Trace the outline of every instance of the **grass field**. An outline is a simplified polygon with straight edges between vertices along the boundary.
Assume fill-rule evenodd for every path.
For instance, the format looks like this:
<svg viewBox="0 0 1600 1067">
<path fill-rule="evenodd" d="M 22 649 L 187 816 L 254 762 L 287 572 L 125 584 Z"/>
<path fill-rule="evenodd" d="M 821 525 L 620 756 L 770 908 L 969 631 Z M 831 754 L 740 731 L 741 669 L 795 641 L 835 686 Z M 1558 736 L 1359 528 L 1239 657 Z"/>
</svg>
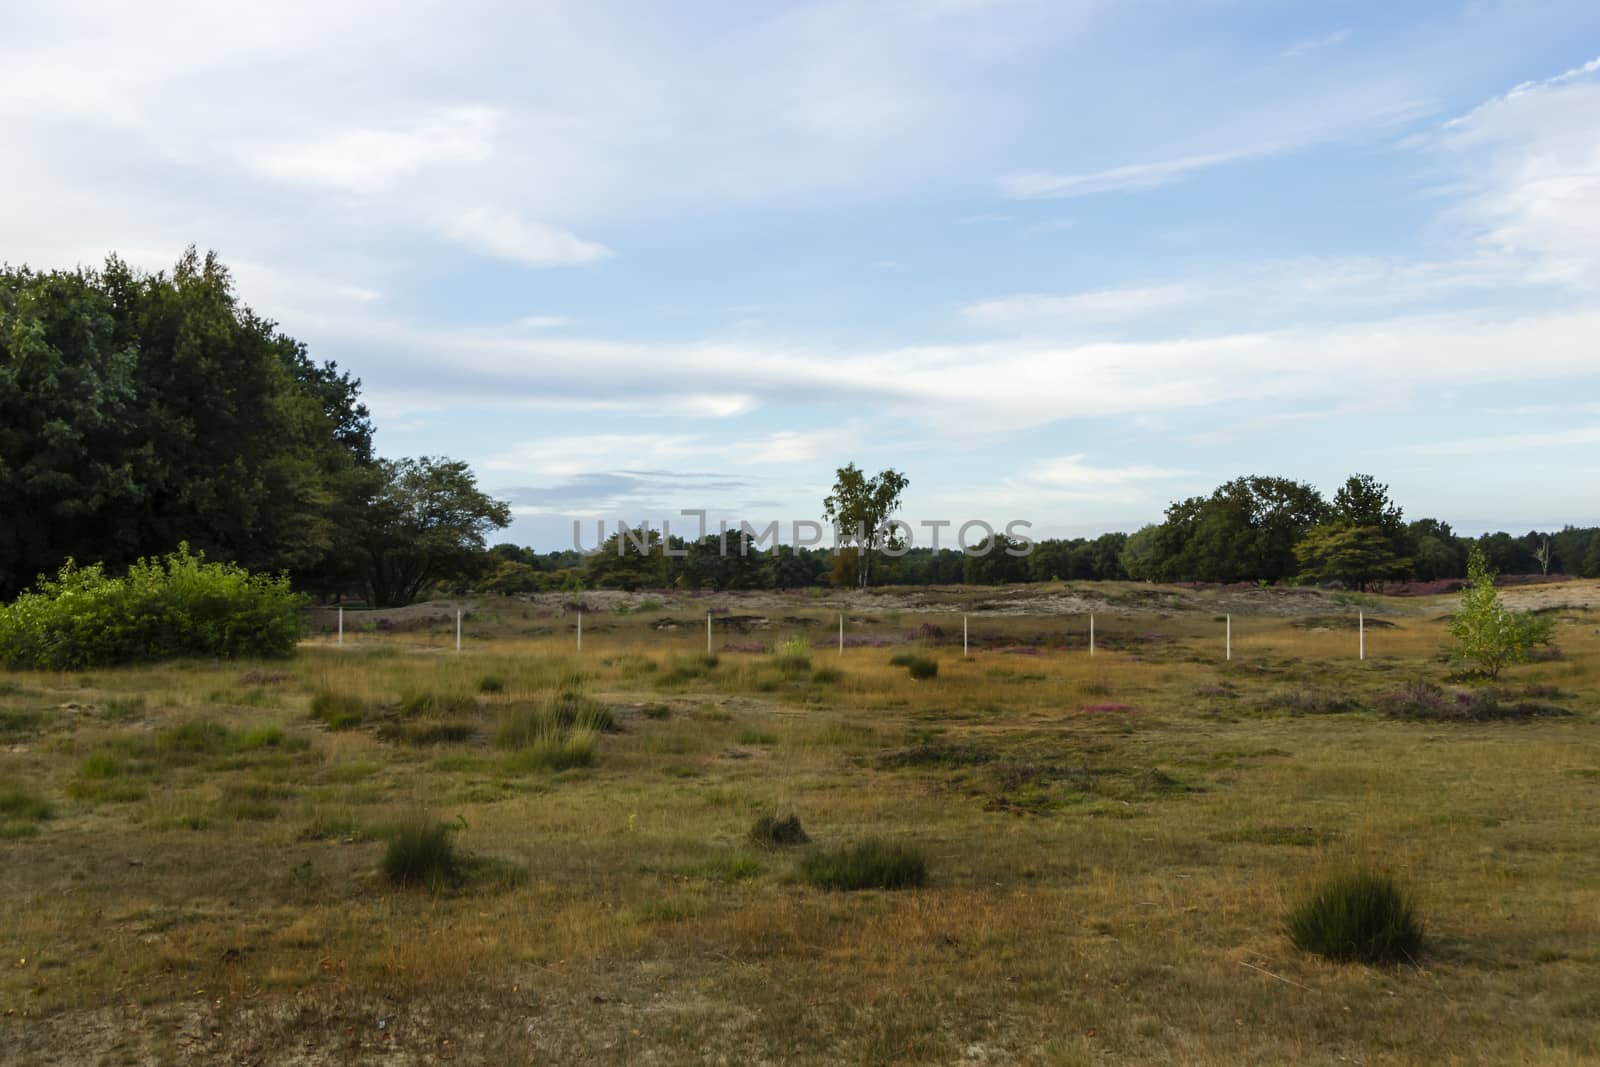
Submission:
<svg viewBox="0 0 1600 1067">
<path fill-rule="evenodd" d="M 1594 582 L 1542 590 L 1562 655 L 1508 670 L 1483 716 L 1458 718 L 1460 682 L 1440 656 L 1451 602 L 1295 594 L 1293 612 L 1271 590 L 1210 600 L 1129 585 L 1085 592 L 1105 604 L 1090 659 L 1083 616 L 1026 609 L 1060 589 L 928 599 L 611 597 L 585 617 L 584 650 L 556 600 L 473 603 L 457 655 L 451 609 L 377 629 L 351 612 L 343 647 L 321 632 L 292 660 L 0 676 L 0 1060 L 21 1063 L 1451 1063 L 1579 1063 L 1600 1060 L 1600 736 L 1600 614 Z M 1330 963 L 1298 953 L 1284 935 L 1284 912 L 1315 879 L 1360 863 L 1392 873 L 1417 896 L 1428 940 L 1419 960 L 1389 969 Z M 447 826 L 457 859 L 441 881 L 400 887 L 380 873 L 387 839 L 398 825 Z M 841 869 L 865 844 L 925 862 L 925 880 L 894 889 L 822 889 L 806 871 Z M 810 843 L 753 842 L 758 818 L 796 816 Z M 1395 714 L 1419 682 L 1442 687 L 1440 716 L 1419 720 Z M 937 675 L 919 681 L 890 659 L 908 651 L 937 661 Z M 1368 612 L 1367 660 L 1356 660 L 1356 610 Z M 971 656 L 962 656 L 961 609 L 971 609 Z M 1224 662 L 1222 614 L 1232 615 L 1233 660 Z M 715 657 L 705 657 L 706 611 L 713 611 Z M 839 613 L 854 647 L 836 650 Z"/>
</svg>

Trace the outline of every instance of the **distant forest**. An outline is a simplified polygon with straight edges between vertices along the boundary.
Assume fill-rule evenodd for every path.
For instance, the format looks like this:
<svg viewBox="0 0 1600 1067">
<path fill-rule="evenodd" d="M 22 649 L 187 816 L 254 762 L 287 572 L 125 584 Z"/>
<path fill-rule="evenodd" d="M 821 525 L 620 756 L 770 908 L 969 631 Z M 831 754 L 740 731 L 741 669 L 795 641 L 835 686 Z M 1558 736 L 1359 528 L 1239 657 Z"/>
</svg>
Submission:
<svg viewBox="0 0 1600 1067">
<path fill-rule="evenodd" d="M 112 255 L 101 270 L 43 271 L 0 267 L 0 599 L 7 600 L 69 559 L 119 572 L 141 557 L 165 554 L 185 543 L 208 558 L 290 576 L 296 588 L 324 599 L 355 595 L 376 606 L 405 603 L 438 590 L 517 593 L 588 588 L 785 588 L 854 583 L 861 570 L 852 550 L 757 548 L 740 532 L 664 544 L 653 533 L 650 551 L 547 552 L 487 541 L 510 521 L 510 508 L 481 491 L 468 465 L 442 457 L 388 459 L 374 455 L 372 423 L 357 381 L 239 301 L 224 264 L 191 248 L 171 272 L 141 273 Z M 872 558 L 871 581 L 883 585 L 1105 580 L 1337 583 L 1350 588 L 1465 576 L 1468 540 L 1432 517 L 1407 521 L 1383 484 L 1356 474 L 1329 499 L 1309 485 L 1282 477 L 1245 476 L 1169 507 L 1161 523 L 1095 538 L 1041 541 L 1027 556 L 921 548 Z M 1475 539 L 1496 571 L 1600 576 L 1600 529 L 1569 527 L 1556 532 L 1498 533 Z"/>
</svg>

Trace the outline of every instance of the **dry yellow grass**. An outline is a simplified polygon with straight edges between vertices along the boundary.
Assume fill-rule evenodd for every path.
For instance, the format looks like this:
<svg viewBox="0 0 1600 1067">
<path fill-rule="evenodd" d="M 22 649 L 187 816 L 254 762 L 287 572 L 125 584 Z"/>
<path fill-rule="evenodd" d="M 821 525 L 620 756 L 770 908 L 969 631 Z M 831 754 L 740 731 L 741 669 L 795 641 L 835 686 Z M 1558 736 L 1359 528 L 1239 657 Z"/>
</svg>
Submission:
<svg viewBox="0 0 1600 1067">
<path fill-rule="evenodd" d="M 485 602 L 458 657 L 452 630 L 314 640 L 289 664 L 203 664 L 4 678 L 4 778 L 46 798 L 54 813 L 2 839 L 0 1057 L 12 1062 L 794 1062 L 1581 1063 L 1600 1057 L 1600 868 L 1591 829 L 1600 815 L 1600 747 L 1595 742 L 1600 614 L 1574 607 L 1557 627 L 1564 658 L 1515 668 L 1501 685 L 1512 694 L 1530 687 L 1575 715 L 1524 722 L 1416 723 L 1384 717 L 1380 698 L 1410 679 L 1443 681 L 1441 603 L 1390 605 L 1358 663 L 1348 604 L 1328 602 L 1327 619 L 1251 614 L 1245 594 L 1232 599 L 1235 661 L 1222 663 L 1221 627 L 1209 612 L 1104 616 L 1091 661 L 1080 617 L 973 616 L 982 650 L 961 658 L 959 619 L 850 606 L 852 633 L 901 638 L 927 620 L 945 627 L 938 678 L 920 683 L 888 663 L 893 647 L 833 649 L 834 606 L 798 603 L 754 634 L 719 633 L 719 645 L 810 635 L 812 672 L 781 672 L 761 653 L 723 652 L 705 669 L 703 615 L 683 604 L 677 630 L 655 629 L 662 613 L 591 617 L 578 658 L 569 617 L 540 617 L 513 603 Z M 1376 863 L 1418 893 L 1430 943 L 1419 966 L 1387 970 L 1329 964 L 1295 954 L 1280 929 L 1287 901 L 1317 875 L 1354 861 Z M 877 836 L 917 844 L 929 859 L 929 887 L 902 892 L 822 893 L 792 879 L 793 852 L 754 849 L 745 838 L 757 815 L 795 811 L 819 847 Z M 521 770 L 493 741 L 501 709 L 545 704 L 574 674 L 622 727 L 599 738 L 595 765 L 557 773 Z M 376 873 L 384 824 L 420 802 L 457 826 L 456 845 L 497 865 L 446 894 L 391 889 Z M 195 721 L 283 731 L 281 739 L 94 776 L 91 761 Z M 308 715 L 317 692 L 344 694 L 370 709 L 365 726 L 329 731 Z M 388 739 L 393 723 L 470 727 L 470 735 L 424 745 Z M 1006 640 L 1041 648 L 1037 655 L 989 649 Z"/>
</svg>

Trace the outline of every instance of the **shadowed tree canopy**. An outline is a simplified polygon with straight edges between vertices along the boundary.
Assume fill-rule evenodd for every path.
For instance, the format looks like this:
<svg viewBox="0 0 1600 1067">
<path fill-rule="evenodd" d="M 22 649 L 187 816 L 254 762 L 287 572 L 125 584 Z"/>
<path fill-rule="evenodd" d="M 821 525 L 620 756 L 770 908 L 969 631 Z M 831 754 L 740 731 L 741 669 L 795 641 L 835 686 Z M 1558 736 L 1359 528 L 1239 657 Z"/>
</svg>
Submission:
<svg viewBox="0 0 1600 1067">
<path fill-rule="evenodd" d="M 364 512 L 361 574 L 369 603 L 385 606 L 410 603 L 434 581 L 469 573 L 485 553 L 487 534 L 510 523 L 510 506 L 481 492 L 468 464 L 436 456 L 417 459 L 379 460 L 377 488 Z"/>
<path fill-rule="evenodd" d="M 142 274 L 112 255 L 101 270 L 37 272 L 25 267 L 0 269 L 0 488 L 10 513 L 0 540 L 0 595 L 8 596 L 70 557 L 119 569 L 140 556 L 168 552 L 184 540 L 209 556 L 260 570 L 291 570 L 304 579 L 335 570 L 353 547 L 346 535 L 353 477 L 372 460 L 372 426 L 358 398 L 359 383 L 330 363 L 316 364 L 301 345 L 237 300 L 229 272 L 212 253 L 203 258 L 191 247 L 170 273 Z"/>
</svg>

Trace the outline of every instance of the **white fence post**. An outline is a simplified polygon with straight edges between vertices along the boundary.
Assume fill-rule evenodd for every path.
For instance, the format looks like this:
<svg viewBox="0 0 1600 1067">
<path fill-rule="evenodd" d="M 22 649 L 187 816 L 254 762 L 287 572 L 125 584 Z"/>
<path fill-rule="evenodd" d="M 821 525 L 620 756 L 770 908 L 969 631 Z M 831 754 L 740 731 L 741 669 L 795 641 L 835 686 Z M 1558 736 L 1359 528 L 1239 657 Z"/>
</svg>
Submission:
<svg viewBox="0 0 1600 1067">
<path fill-rule="evenodd" d="M 344 627 L 344 609 L 341 604 L 338 608 L 338 637 L 337 641 L 338 645 L 342 647 L 343 643 Z"/>
<path fill-rule="evenodd" d="M 462 611 L 458 607 L 456 622 L 456 650 L 458 654 L 461 652 L 462 644 Z"/>
<path fill-rule="evenodd" d="M 1231 662 L 1231 613 L 1225 615 L 1225 659 Z"/>
<path fill-rule="evenodd" d="M 708 609 L 706 623 L 706 650 L 707 656 L 712 655 L 713 630 L 712 629 L 712 614 Z"/>
<path fill-rule="evenodd" d="M 840 612 L 838 623 L 838 654 L 842 656 L 844 649 L 844 616 Z"/>
<path fill-rule="evenodd" d="M 969 656 L 968 631 L 968 617 L 965 613 L 963 616 L 963 654 L 964 658 Z"/>
<path fill-rule="evenodd" d="M 583 612 L 580 608 L 578 612 L 577 625 L 577 651 L 581 656 L 582 648 L 582 636 Z"/>
<path fill-rule="evenodd" d="M 1365 657 L 1364 616 L 1364 610 L 1358 610 L 1359 653 L 1358 658 L 1364 661 Z"/>
<path fill-rule="evenodd" d="M 1089 617 L 1089 655 L 1092 657 L 1095 653 L 1095 620 L 1092 612 Z"/>
</svg>

